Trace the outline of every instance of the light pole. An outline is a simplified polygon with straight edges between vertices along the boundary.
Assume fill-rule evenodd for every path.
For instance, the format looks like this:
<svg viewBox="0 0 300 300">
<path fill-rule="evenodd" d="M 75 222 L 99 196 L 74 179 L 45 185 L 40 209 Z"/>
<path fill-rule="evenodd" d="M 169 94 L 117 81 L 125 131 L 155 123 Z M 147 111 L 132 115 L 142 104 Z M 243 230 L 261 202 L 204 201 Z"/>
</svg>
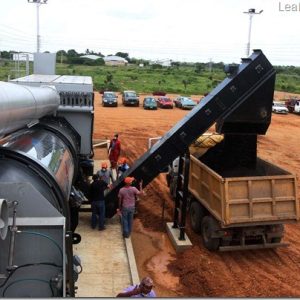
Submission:
<svg viewBox="0 0 300 300">
<path fill-rule="evenodd" d="M 264 11 L 262 10 L 258 11 L 260 12 L 256 12 L 254 8 L 249 9 L 247 12 L 243 12 L 249 15 L 249 28 L 248 37 L 248 41 L 246 49 L 246 55 L 249 56 L 250 52 L 250 45 L 251 35 L 252 19 L 254 15 L 260 14 Z"/>
<path fill-rule="evenodd" d="M 29 4 L 30 3 L 34 3 L 36 4 L 37 12 L 37 42 L 36 40 L 37 44 L 37 53 L 41 52 L 40 51 L 40 42 L 39 25 L 39 8 L 41 4 L 47 4 L 47 1 L 49 0 L 27 0 Z"/>
</svg>

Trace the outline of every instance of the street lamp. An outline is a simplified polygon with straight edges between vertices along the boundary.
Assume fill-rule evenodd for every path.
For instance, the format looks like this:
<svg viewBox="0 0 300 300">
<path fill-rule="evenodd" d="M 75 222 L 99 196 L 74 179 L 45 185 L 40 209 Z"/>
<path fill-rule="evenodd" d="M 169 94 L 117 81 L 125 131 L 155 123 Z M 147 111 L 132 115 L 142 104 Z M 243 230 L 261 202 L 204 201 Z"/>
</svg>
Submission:
<svg viewBox="0 0 300 300">
<path fill-rule="evenodd" d="M 249 56 L 250 52 L 250 45 L 251 35 L 252 19 L 254 15 L 260 14 L 264 11 L 262 10 L 261 9 L 258 13 L 254 8 L 249 9 L 247 12 L 243 12 L 249 15 L 249 28 L 248 37 L 248 41 L 246 49 L 246 55 Z"/>
<path fill-rule="evenodd" d="M 37 53 L 41 52 L 40 51 L 40 42 L 39 25 L 39 8 L 41 4 L 47 4 L 47 1 L 49 0 L 27 0 L 29 4 L 30 3 L 35 3 L 37 8 Z"/>
</svg>

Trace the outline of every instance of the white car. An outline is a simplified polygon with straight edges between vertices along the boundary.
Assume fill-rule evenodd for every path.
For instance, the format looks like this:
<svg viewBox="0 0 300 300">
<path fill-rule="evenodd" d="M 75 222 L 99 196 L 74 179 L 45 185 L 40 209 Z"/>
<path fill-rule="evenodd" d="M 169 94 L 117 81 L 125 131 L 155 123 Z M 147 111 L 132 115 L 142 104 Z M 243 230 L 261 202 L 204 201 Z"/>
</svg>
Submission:
<svg viewBox="0 0 300 300">
<path fill-rule="evenodd" d="M 288 109 L 283 102 L 275 102 L 274 100 L 272 107 L 272 112 L 277 113 L 283 114 L 287 114 L 288 113 Z"/>
</svg>

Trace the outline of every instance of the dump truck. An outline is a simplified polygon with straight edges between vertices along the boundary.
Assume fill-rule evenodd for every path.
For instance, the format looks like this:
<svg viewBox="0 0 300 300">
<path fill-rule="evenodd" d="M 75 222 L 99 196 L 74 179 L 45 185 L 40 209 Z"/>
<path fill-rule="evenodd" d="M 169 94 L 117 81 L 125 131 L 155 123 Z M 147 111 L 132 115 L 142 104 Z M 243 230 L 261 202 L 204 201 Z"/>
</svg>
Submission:
<svg viewBox="0 0 300 300">
<path fill-rule="evenodd" d="M 238 163 L 237 167 L 223 168 L 218 168 L 220 161 L 215 164 L 208 157 L 213 157 L 217 154 L 210 155 L 211 148 L 206 146 L 197 150 L 196 146 L 191 146 L 189 159 L 184 160 L 182 170 L 189 169 L 188 175 L 187 192 L 188 204 L 191 226 L 194 231 L 201 234 L 203 243 L 207 249 L 224 251 L 266 248 L 273 248 L 288 245 L 281 242 L 284 232 L 284 223 L 299 221 L 299 202 L 297 198 L 296 181 L 296 176 L 273 164 L 257 157 L 254 165 L 241 167 Z M 184 177 L 183 172 L 179 172 L 178 159 L 172 164 L 167 175 L 167 180 L 172 196 L 176 198 L 176 193 L 182 189 Z M 218 147 L 225 141 L 220 138 L 218 142 L 209 146 Z M 208 138 L 209 133 L 204 140 Z"/>
</svg>

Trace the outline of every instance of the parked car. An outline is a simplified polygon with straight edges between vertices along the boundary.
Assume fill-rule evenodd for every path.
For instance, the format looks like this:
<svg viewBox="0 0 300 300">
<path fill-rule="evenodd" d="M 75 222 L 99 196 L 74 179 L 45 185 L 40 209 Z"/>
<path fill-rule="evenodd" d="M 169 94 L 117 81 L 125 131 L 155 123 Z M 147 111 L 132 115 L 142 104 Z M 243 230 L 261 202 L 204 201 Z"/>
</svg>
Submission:
<svg viewBox="0 0 300 300">
<path fill-rule="evenodd" d="M 188 97 L 182 97 L 180 101 L 179 107 L 183 109 L 190 109 L 194 108 L 197 104 L 195 101 Z"/>
<path fill-rule="evenodd" d="M 272 107 L 272 112 L 277 113 L 286 114 L 290 111 L 288 109 L 283 102 L 274 101 Z"/>
<path fill-rule="evenodd" d="M 116 107 L 118 106 L 117 97 L 116 93 L 114 92 L 106 91 L 103 93 L 102 100 L 102 105 L 105 106 L 112 106 Z"/>
<path fill-rule="evenodd" d="M 136 92 L 134 91 L 124 91 L 122 95 L 122 102 L 124 106 L 130 105 L 133 106 L 139 106 L 139 98 Z"/>
<path fill-rule="evenodd" d="M 173 109 L 173 102 L 170 98 L 166 97 L 158 97 L 157 101 L 158 107 L 165 108 L 169 108 Z"/>
<path fill-rule="evenodd" d="M 157 108 L 157 103 L 155 98 L 153 97 L 145 97 L 143 101 L 143 108 L 145 109 L 149 109 L 156 110 Z"/>
<path fill-rule="evenodd" d="M 182 98 L 182 96 L 177 96 L 179 97 L 176 97 L 173 101 L 175 105 L 175 107 L 179 107 L 179 104 Z"/>
<path fill-rule="evenodd" d="M 197 102 L 196 102 L 189 97 L 179 96 L 178 97 L 174 99 L 175 106 L 179 108 L 186 109 L 191 109 L 197 105 Z"/>
</svg>

